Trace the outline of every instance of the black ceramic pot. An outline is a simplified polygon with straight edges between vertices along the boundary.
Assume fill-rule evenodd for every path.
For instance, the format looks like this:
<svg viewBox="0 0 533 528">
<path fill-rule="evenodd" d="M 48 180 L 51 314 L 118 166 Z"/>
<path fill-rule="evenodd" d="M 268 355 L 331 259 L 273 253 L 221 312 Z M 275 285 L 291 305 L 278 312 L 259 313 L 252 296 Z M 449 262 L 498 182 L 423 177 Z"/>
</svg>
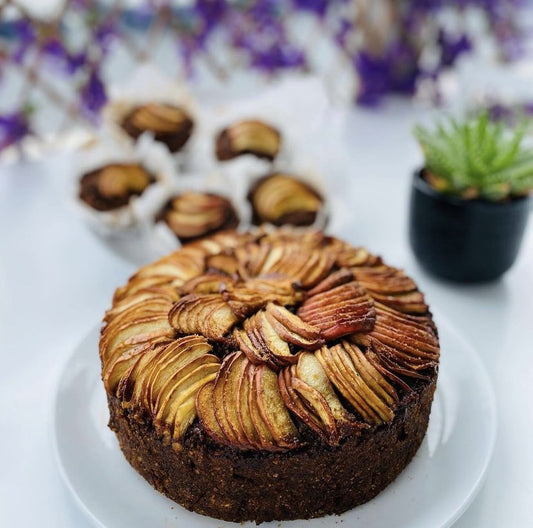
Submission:
<svg viewBox="0 0 533 528">
<path fill-rule="evenodd" d="M 410 207 L 409 236 L 411 247 L 420 264 L 429 271 L 440 277 L 463 282 L 478 282 L 496 279 L 511 267 L 517 256 L 527 222 L 531 201 L 529 197 L 517 198 L 505 203 L 495 203 L 483 200 L 463 200 L 438 193 L 426 181 L 422 176 L 422 172 L 418 170 L 413 179 Z"/>
</svg>

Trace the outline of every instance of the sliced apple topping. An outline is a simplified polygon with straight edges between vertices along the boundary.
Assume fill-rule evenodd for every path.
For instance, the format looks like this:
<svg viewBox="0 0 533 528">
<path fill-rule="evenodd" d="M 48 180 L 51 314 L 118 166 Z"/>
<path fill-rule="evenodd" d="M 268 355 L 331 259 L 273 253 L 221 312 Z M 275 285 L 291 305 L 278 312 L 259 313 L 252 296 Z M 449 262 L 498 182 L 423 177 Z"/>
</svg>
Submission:
<svg viewBox="0 0 533 528">
<path fill-rule="evenodd" d="M 279 244 L 261 243 L 254 261 L 249 258 L 248 269 L 252 276 L 270 275 L 285 276 L 299 282 L 303 288 L 310 288 L 322 280 L 330 271 L 335 260 L 329 253 L 315 249 L 303 249 L 300 244 Z"/>
<path fill-rule="evenodd" d="M 288 407 L 305 423 L 332 445 L 336 445 L 348 430 L 354 431 L 354 418 L 344 407 L 336 395 L 327 375 L 322 366 L 313 353 L 306 352 L 299 355 L 298 363 L 289 367 L 280 373 L 279 380 L 282 394 Z"/>
<path fill-rule="evenodd" d="M 219 253 L 221 254 L 211 255 L 206 258 L 206 269 L 209 270 L 222 272 L 228 274 L 226 275 L 234 276 L 238 273 L 238 261 L 236 257 L 232 254 L 227 253 Z"/>
<path fill-rule="evenodd" d="M 234 337 L 240 348 L 254 364 L 265 363 L 277 371 L 279 367 L 298 361 L 298 356 L 292 352 L 289 343 L 298 348 L 315 349 L 321 346 L 324 342 L 318 329 L 305 323 L 298 317 L 285 308 L 269 302 L 266 309 L 258 312 L 244 321 L 243 328 L 234 330 Z"/>
<path fill-rule="evenodd" d="M 366 248 L 361 247 L 357 248 L 338 240 L 332 242 L 330 250 L 336 254 L 336 265 L 340 268 L 350 268 L 362 266 L 373 266 L 381 264 L 381 258 L 370 254 Z"/>
<path fill-rule="evenodd" d="M 321 346 L 324 342 L 321 332 L 319 328 L 303 321 L 299 316 L 292 313 L 284 307 L 273 303 L 269 303 L 266 308 L 266 318 L 271 324 L 274 331 L 283 339 L 301 348 L 313 350 Z"/>
<path fill-rule="evenodd" d="M 375 292 L 386 295 L 391 295 L 407 293 L 417 290 L 417 287 L 413 280 L 405 275 L 403 271 L 387 266 L 381 266 L 377 267 L 363 267 L 353 269 L 353 273 L 357 281 L 372 294 Z"/>
<path fill-rule="evenodd" d="M 267 222 L 277 225 L 289 224 L 299 226 L 309 226 L 315 221 L 317 214 L 323 206 L 323 200 L 319 193 L 308 184 L 292 175 L 280 173 L 272 173 L 258 181 L 249 194 L 249 199 L 252 205 L 254 214 L 254 223 L 259 224 Z"/>
<path fill-rule="evenodd" d="M 153 311 L 149 301 L 155 301 L 162 306 L 164 304 L 168 304 L 169 308 L 179 299 L 179 295 L 175 288 L 164 286 L 155 286 L 142 289 L 114 304 L 112 308 L 106 311 L 104 319 L 107 323 L 120 314 L 135 307 L 145 307 L 147 302 L 149 307 L 148 310 Z"/>
<path fill-rule="evenodd" d="M 191 279 L 178 289 L 183 296 L 191 293 L 219 293 L 226 290 L 228 286 L 235 283 L 235 279 L 224 273 L 210 272 Z"/>
<path fill-rule="evenodd" d="M 243 449 L 258 448 L 275 451 L 295 447 L 299 442 L 299 434 L 287 411 L 280 393 L 276 374 L 265 365 L 254 366 L 243 353 L 239 351 L 225 357 L 213 384 L 205 387 L 197 397 L 197 407 L 200 421 L 206 433 L 218 442 Z"/>
<path fill-rule="evenodd" d="M 178 332 L 184 334 L 199 333 L 209 338 L 216 339 L 221 339 L 237 323 L 238 319 L 220 294 L 188 294 L 175 303 L 168 315 L 169 322 Z"/>
<path fill-rule="evenodd" d="M 187 336 L 165 345 L 155 347 L 145 353 L 130 370 L 127 377 L 122 382 L 119 394 L 123 397 L 123 405 L 127 407 L 143 406 L 152 415 L 156 429 L 170 443 L 172 439 L 178 444 L 196 415 L 195 401 L 197 393 L 203 385 L 214 379 L 220 365 L 219 359 L 211 353 L 212 349 L 205 338 L 198 336 Z"/>
<path fill-rule="evenodd" d="M 150 265 L 141 268 L 129 281 L 126 285 L 116 290 L 114 297 L 114 304 L 124 298 L 135 294 L 139 291 L 150 287 L 159 286 L 179 287 L 186 281 L 203 273 L 204 267 L 205 254 L 200 249 L 187 247 L 173 253 Z"/>
<path fill-rule="evenodd" d="M 212 348 L 204 336 L 190 335 L 173 341 L 165 346 L 158 347 L 155 355 L 150 355 L 150 360 L 144 367 L 142 374 L 136 382 L 132 393 L 131 402 L 142 406 L 152 414 L 156 414 L 156 407 L 161 390 L 176 371 L 187 363 L 212 352 Z"/>
<path fill-rule="evenodd" d="M 395 390 L 365 356 L 358 347 L 346 341 L 342 341 L 341 343 L 330 348 L 324 347 L 317 352 L 316 356 L 326 371 L 330 380 L 368 424 L 376 425 L 390 421 L 394 416 L 394 409 L 398 401 L 398 397 Z"/>
<path fill-rule="evenodd" d="M 244 282 L 229 283 L 223 293 L 224 298 L 239 317 L 244 317 L 260 309 L 270 302 L 275 302 L 285 305 L 295 305 L 303 300 L 304 294 L 299 285 L 286 277 L 258 277 L 249 279 Z"/>
<path fill-rule="evenodd" d="M 354 332 L 364 332 L 372 329 L 375 319 L 375 313 L 373 301 L 356 282 L 351 281 L 324 291 L 319 287 L 319 292 L 309 297 L 300 307 L 297 312 L 302 320 L 319 328 L 323 337 L 327 340 L 336 339 Z"/>
<path fill-rule="evenodd" d="M 399 311 L 407 313 L 424 314 L 428 312 L 428 306 L 425 302 L 424 296 L 419 290 L 407 293 L 393 295 L 381 294 L 377 292 L 372 292 L 372 296 L 375 300 Z"/>
<path fill-rule="evenodd" d="M 275 128 L 259 120 L 243 120 L 223 130 L 218 136 L 216 142 L 216 153 L 217 157 L 220 161 L 229 160 L 244 154 L 252 154 L 258 157 L 273 160 L 276 156 L 280 148 L 281 140 L 281 135 Z"/>
<path fill-rule="evenodd" d="M 102 364 L 102 375 L 106 390 L 110 393 L 115 392 L 119 379 L 113 368 L 116 361 L 131 358 L 142 352 L 146 345 L 159 340 L 168 340 L 173 336 L 173 331 L 168 322 L 167 314 L 162 311 L 136 317 L 136 314 L 126 314 L 127 317 L 117 317 L 106 326 L 102 334 L 99 345 Z"/>
<path fill-rule="evenodd" d="M 423 372 L 436 367 L 440 353 L 438 338 L 434 330 L 433 324 L 428 316 L 415 316 L 399 312 L 378 303 L 376 309 L 377 316 L 374 329 L 369 334 L 355 334 L 350 336 L 350 340 L 370 348 L 376 361 L 389 371 L 406 376 L 427 379 Z"/>
</svg>

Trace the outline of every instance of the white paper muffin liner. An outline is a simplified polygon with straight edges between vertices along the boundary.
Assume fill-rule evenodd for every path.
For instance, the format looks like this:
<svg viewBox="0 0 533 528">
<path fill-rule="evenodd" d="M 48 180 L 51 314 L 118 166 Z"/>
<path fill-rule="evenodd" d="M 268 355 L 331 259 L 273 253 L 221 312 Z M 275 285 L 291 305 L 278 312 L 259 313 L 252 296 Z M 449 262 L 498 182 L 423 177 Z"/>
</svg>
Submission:
<svg viewBox="0 0 533 528">
<path fill-rule="evenodd" d="M 159 255 L 155 254 L 151 238 L 151 226 L 155 215 L 167 201 L 176 179 L 174 165 L 166 148 L 147 137 L 140 138 L 136 144 L 115 143 L 109 136 L 101 135 L 94 144 L 78 153 L 75 159 L 75 167 L 70 184 L 71 188 L 69 192 L 76 210 L 88 227 L 107 245 L 122 257 L 135 263 L 149 262 Z M 86 204 L 79 196 L 81 178 L 86 173 L 112 163 L 139 163 L 155 177 L 156 181 L 148 186 L 141 195 L 132 197 L 127 205 L 111 211 L 98 211 Z"/>
<path fill-rule="evenodd" d="M 104 108 L 102 113 L 103 119 L 103 131 L 113 136 L 118 143 L 134 144 L 136 140 L 127 134 L 121 126 L 125 118 L 135 107 L 149 103 L 156 103 L 167 104 L 182 107 L 191 117 L 194 123 L 192 135 L 180 151 L 173 153 L 168 152 L 177 162 L 178 166 L 182 166 L 190 155 L 190 145 L 197 132 L 197 116 L 196 103 L 185 85 L 164 75 L 161 70 L 149 64 L 143 64 L 137 68 L 125 82 L 112 85 L 109 90 L 110 95 L 108 104 Z M 153 138 L 153 133 L 148 131 L 139 136 L 138 140 L 145 135 Z M 161 143 L 164 147 L 168 149 L 165 144 Z"/>
</svg>

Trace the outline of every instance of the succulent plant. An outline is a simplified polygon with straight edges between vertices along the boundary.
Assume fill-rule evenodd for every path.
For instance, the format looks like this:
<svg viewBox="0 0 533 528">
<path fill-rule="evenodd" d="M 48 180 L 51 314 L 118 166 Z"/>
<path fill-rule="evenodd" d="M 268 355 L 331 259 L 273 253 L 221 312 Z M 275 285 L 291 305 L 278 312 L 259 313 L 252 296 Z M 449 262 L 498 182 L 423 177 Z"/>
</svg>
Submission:
<svg viewBox="0 0 533 528">
<path fill-rule="evenodd" d="M 425 157 L 425 178 L 437 191 L 467 199 L 481 199 L 497 201 L 528 194 L 533 188 L 533 149 L 525 145 L 523 141 L 528 127 L 528 122 L 524 120 L 514 129 L 506 128 L 503 123 L 491 121 L 486 111 L 460 122 L 450 117 L 447 121 L 439 122 L 433 131 L 420 125 L 415 127 L 414 134 L 421 146 Z"/>
</svg>

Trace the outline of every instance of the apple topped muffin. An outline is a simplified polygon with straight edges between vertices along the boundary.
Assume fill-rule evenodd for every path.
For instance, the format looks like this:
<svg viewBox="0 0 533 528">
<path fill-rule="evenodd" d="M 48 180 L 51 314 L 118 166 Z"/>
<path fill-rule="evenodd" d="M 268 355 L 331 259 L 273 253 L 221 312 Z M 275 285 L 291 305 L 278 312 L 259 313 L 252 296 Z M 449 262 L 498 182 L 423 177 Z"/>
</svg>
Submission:
<svg viewBox="0 0 533 528">
<path fill-rule="evenodd" d="M 231 521 L 308 518 L 343 512 L 372 498 L 397 477 L 416 452 L 426 432 L 438 372 L 439 346 L 436 329 L 422 293 L 401 270 L 385 265 L 380 258 L 321 232 L 286 228 L 269 231 L 259 230 L 249 233 L 224 232 L 192 243 L 137 272 L 125 286 L 117 289 L 111 309 L 106 313 L 99 348 L 111 416 L 109 425 L 116 433 L 126 458 L 156 489 L 190 510 Z"/>
<path fill-rule="evenodd" d="M 132 197 L 141 195 L 149 185 L 155 182 L 155 177 L 146 170 L 142 165 L 134 163 L 113 163 L 95 169 L 84 174 L 80 181 L 79 196 L 82 201 L 97 211 L 110 211 L 127 205 Z"/>
</svg>

